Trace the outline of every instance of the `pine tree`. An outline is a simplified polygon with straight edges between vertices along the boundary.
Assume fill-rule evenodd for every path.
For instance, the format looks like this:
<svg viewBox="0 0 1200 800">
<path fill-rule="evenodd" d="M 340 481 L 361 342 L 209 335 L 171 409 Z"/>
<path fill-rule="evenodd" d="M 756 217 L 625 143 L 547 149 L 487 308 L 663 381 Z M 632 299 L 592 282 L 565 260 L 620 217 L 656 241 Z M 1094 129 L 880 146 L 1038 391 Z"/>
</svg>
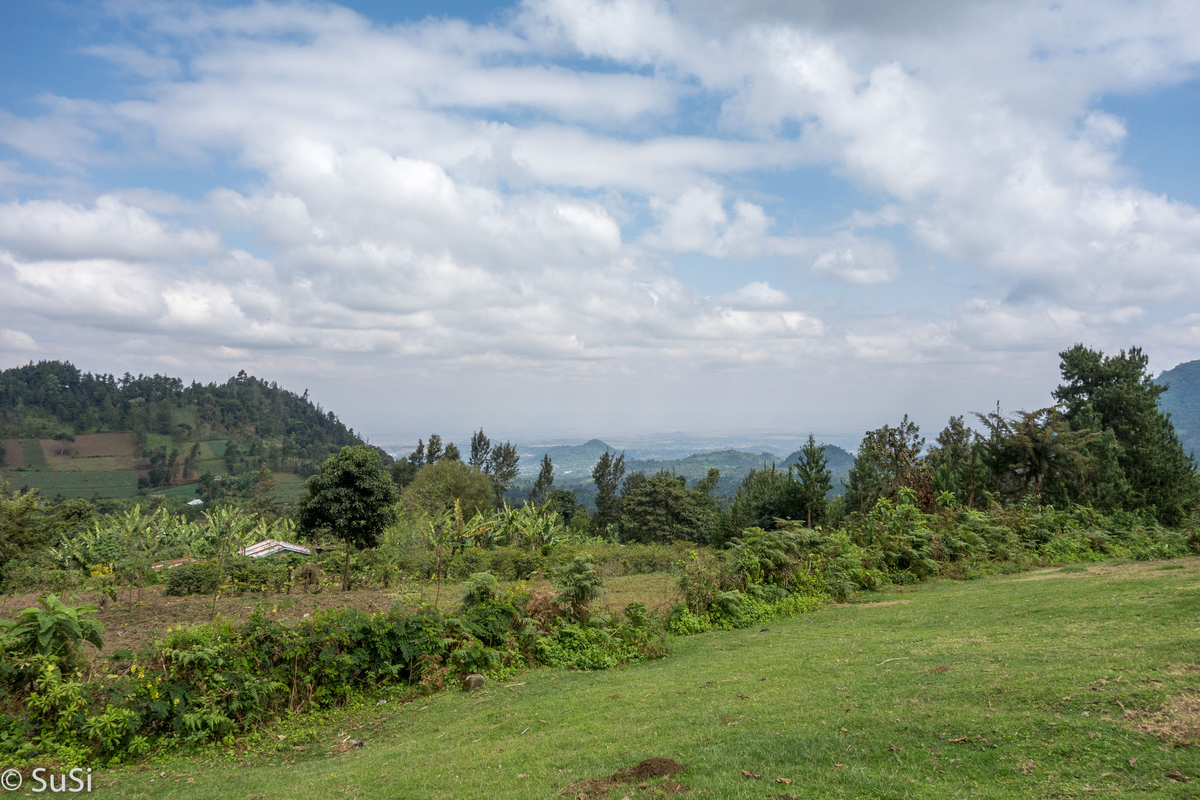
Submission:
<svg viewBox="0 0 1200 800">
<path fill-rule="evenodd" d="M 593 481 L 597 488 L 595 521 L 597 529 L 602 532 L 610 524 L 617 524 L 620 520 L 620 502 L 619 491 L 625 471 L 625 463 L 624 452 L 615 459 L 607 450 L 599 459 L 592 472 Z"/>
<path fill-rule="evenodd" d="M 819 521 L 823 519 L 826 503 L 826 496 L 831 488 L 831 474 L 827 466 L 828 462 L 823 445 L 817 445 L 811 432 L 807 441 L 801 451 L 800 458 L 796 465 L 797 478 L 800 485 L 800 494 L 807 518 L 807 526 L 812 528 L 814 517 Z"/>
<path fill-rule="evenodd" d="M 554 469 L 549 454 L 544 454 L 538 475 L 529 494 L 529 500 L 538 505 L 542 504 L 553 489 L 554 483 Z"/>
</svg>

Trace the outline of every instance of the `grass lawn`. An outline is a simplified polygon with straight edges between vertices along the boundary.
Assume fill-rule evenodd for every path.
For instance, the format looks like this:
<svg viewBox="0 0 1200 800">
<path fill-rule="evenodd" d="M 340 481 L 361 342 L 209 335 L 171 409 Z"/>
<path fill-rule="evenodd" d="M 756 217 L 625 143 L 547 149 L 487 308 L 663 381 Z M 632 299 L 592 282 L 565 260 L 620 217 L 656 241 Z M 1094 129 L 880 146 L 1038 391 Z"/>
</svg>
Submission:
<svg viewBox="0 0 1200 800">
<path fill-rule="evenodd" d="M 606 673 L 536 670 L 469 695 L 452 690 L 399 707 L 396 699 L 294 721 L 259 736 L 240 755 L 230 747 L 97 774 L 97 790 L 116 798 L 553 798 L 575 783 L 659 756 L 687 766 L 677 778 L 696 796 L 708 798 L 1070 798 L 1195 798 L 1200 792 L 1200 665 L 1200 558 L 1170 562 L 1090 565 L 963 582 L 945 581 L 879 595 L 757 628 L 675 639 L 666 659 Z M 662 779 L 618 785 L 589 797 L 653 797 Z M 1163 740 L 1138 730 L 1139 724 L 1163 731 Z"/>
</svg>

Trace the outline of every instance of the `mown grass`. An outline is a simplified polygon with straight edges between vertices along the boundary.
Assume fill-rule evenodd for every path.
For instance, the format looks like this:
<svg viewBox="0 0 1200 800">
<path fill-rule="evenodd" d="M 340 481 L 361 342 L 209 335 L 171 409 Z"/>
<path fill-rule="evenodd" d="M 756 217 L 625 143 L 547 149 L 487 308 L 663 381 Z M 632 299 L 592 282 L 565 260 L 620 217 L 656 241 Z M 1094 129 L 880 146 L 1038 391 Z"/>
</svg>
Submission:
<svg viewBox="0 0 1200 800">
<path fill-rule="evenodd" d="M 581 779 L 598 778 L 651 757 L 673 758 L 688 767 L 679 780 L 705 798 L 898 798 L 1195 797 L 1200 776 L 1200 748 L 1178 747 L 1134 730 L 1141 716 L 1200 688 L 1197 615 L 1200 604 L 1200 558 L 1164 564 L 1093 565 L 1078 573 L 1053 569 L 968 582 L 940 581 L 752 629 L 675 639 L 668 658 L 608 673 L 537 670 L 470 695 L 451 690 L 404 706 L 366 704 L 330 715 L 302 718 L 259 735 L 241 756 L 227 748 L 99 775 L 98 787 L 113 797 L 225 798 L 268 797 L 449 798 L 550 798 Z M 652 788 L 616 787 L 612 798 L 651 796 Z M 364 748 L 345 751 L 348 740 L 364 740 Z M 1171 780 L 1171 772 L 1194 778 L 1190 784 Z"/>
</svg>

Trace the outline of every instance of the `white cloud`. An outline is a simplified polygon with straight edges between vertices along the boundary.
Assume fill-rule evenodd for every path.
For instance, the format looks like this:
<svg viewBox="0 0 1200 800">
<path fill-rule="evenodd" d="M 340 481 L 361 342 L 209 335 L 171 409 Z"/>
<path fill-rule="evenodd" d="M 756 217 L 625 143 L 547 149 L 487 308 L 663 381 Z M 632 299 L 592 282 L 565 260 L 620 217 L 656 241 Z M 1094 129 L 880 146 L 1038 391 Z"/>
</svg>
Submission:
<svg viewBox="0 0 1200 800">
<path fill-rule="evenodd" d="M 1119 2 L 905 4 L 858 2 L 528 0 L 491 26 L 440 19 L 383 27 L 336 5 L 258 3 L 236 7 L 158 4 L 122 11 L 146 36 L 94 44 L 85 50 L 142 78 L 122 101 L 44 96 L 40 116 L 0 111 L 0 139 L 24 158 L 0 164 L 0 185 L 25 193 L 0 207 L 0 308 L 131 338 L 147 349 L 162 336 L 216 357 L 251 360 L 266 352 L 318 371 L 356 354 L 454 369 L 564 370 L 576 375 L 661 374 L 665 364 L 728 369 L 816 364 L 833 371 L 856 361 L 959 365 L 973 357 L 1020 359 L 1080 340 L 1102 343 L 1137 334 L 1185 353 L 1195 325 L 1161 308 L 1200 291 L 1200 213 L 1191 205 L 1141 189 L 1120 160 L 1133 126 L 1101 109 L 1097 97 L 1184 81 L 1200 67 L 1200 6 L 1164 1 L 1134 8 Z M 202 202 L 180 197 L 167 186 L 60 191 L 63 171 L 78 176 L 131 164 L 167 164 L 208 182 Z M 861 206 L 827 211 L 788 170 L 802 167 L 849 181 L 861 192 Z M 710 293 L 677 278 L 671 259 L 694 252 L 729 264 Z M 906 313 L 865 306 L 880 282 Z M 205 177 L 226 160 L 245 175 L 229 181 Z M 44 347 L 48 337 L 23 319 L 19 324 Z"/>
<path fill-rule="evenodd" d="M 114 196 L 105 195 L 98 198 L 92 208 L 56 201 L 35 200 L 0 204 L 0 246 L 32 258 L 107 258 L 132 259 L 170 258 L 194 255 L 213 255 L 220 251 L 220 239 L 214 232 L 182 229 L 167 224 L 138 207 L 128 205 Z"/>
<path fill-rule="evenodd" d="M 21 352 L 22 353 L 37 350 L 37 345 L 33 337 L 23 331 L 6 328 L 0 328 L 0 350 Z"/>
</svg>

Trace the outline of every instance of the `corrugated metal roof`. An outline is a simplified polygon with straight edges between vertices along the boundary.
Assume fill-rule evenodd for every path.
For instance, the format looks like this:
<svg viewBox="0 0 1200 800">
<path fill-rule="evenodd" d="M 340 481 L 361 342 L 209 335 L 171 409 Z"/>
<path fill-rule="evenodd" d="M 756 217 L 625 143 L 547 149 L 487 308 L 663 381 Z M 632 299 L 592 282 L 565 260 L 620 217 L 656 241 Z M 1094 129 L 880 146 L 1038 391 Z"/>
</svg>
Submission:
<svg viewBox="0 0 1200 800">
<path fill-rule="evenodd" d="M 268 539 L 238 550 L 239 555 L 255 558 L 259 558 L 283 551 L 304 555 L 311 555 L 310 548 L 278 540 Z"/>
</svg>

